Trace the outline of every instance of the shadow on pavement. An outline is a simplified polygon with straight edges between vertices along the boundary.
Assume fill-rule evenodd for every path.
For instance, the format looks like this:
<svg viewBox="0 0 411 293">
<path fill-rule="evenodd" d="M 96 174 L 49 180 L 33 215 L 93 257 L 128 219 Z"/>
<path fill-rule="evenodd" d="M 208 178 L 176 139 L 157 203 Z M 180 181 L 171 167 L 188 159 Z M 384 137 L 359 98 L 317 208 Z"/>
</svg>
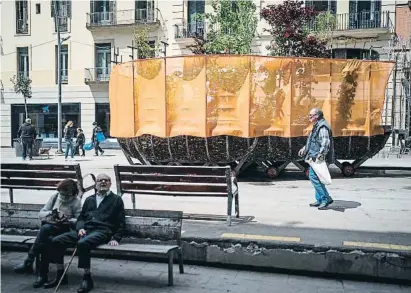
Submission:
<svg viewBox="0 0 411 293">
<path fill-rule="evenodd" d="M 332 210 L 340 212 L 345 212 L 346 209 L 354 209 L 362 205 L 361 204 L 361 203 L 354 201 L 335 200 L 332 204 L 328 206 L 326 210 Z"/>
</svg>

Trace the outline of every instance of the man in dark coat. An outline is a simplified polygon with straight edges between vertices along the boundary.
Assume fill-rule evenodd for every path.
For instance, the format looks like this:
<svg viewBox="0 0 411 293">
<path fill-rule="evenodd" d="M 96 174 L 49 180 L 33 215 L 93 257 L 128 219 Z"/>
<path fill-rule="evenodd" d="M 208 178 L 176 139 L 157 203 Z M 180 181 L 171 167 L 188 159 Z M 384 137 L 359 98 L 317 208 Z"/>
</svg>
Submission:
<svg viewBox="0 0 411 293">
<path fill-rule="evenodd" d="M 37 136 L 37 133 L 35 128 L 31 123 L 31 119 L 27 118 L 25 121 L 20 127 L 18 131 L 18 136 L 20 137 L 23 150 L 22 155 L 22 159 L 25 160 L 28 154 L 30 160 L 32 160 L 32 147 Z"/>
<path fill-rule="evenodd" d="M 104 152 L 100 146 L 100 143 L 97 138 L 97 133 L 102 132 L 102 129 L 98 126 L 97 122 L 94 122 L 93 125 L 94 126 L 92 136 L 92 140 L 94 144 L 95 152 L 95 156 L 98 156 L 98 152 L 99 150 L 102 156 L 104 154 Z"/>
<path fill-rule="evenodd" d="M 328 164 L 334 163 L 334 147 L 331 128 L 327 121 L 324 118 L 322 110 L 315 108 L 310 111 L 309 118 L 310 122 L 313 123 L 313 128 L 308 138 L 305 146 L 299 151 L 299 155 L 306 160 L 312 159 L 314 161 L 324 161 Z M 310 206 L 315 207 L 321 210 L 328 208 L 326 207 L 334 201 L 329 194 L 324 184 L 319 179 L 313 169 L 309 166 L 309 178 L 315 190 L 316 202 L 310 204 Z"/>
<path fill-rule="evenodd" d="M 117 246 L 123 237 L 125 229 L 125 217 L 124 204 L 121 197 L 110 191 L 111 183 L 111 178 L 105 174 L 98 174 L 96 181 L 96 194 L 87 198 L 84 203 L 76 224 L 76 231 L 68 232 L 53 238 L 51 252 L 53 255 L 52 260 L 57 263 L 57 275 L 55 280 L 45 285 L 45 288 L 51 288 L 57 285 L 64 272 L 63 262 L 66 248 L 77 246 L 77 251 L 79 259 L 78 267 L 84 269 L 84 276 L 80 287 L 77 292 L 80 293 L 86 293 L 93 289 L 94 285 L 90 273 L 90 251 L 100 245 L 107 244 Z M 66 275 L 62 282 L 63 285 L 68 283 Z"/>
</svg>

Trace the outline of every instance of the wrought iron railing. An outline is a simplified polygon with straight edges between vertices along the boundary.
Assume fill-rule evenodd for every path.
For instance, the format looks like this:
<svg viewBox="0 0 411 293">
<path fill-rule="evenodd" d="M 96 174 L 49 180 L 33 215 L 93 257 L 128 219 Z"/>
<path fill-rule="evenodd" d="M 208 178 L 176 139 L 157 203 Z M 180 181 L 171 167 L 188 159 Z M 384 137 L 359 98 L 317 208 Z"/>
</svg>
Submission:
<svg viewBox="0 0 411 293">
<path fill-rule="evenodd" d="M 95 68 L 85 68 L 85 81 L 86 83 L 93 82 L 108 82 L 109 80 L 111 69 L 110 67 L 97 67 Z"/>
<path fill-rule="evenodd" d="M 176 25 L 175 28 L 175 39 L 190 38 L 197 37 L 195 36 L 201 37 L 199 36 L 205 37 L 205 23 L 201 21 L 194 21 L 196 22 L 191 22 L 185 25 Z"/>
<path fill-rule="evenodd" d="M 87 13 L 87 27 L 115 26 L 118 25 L 129 25 L 139 23 L 153 23 L 157 22 L 157 17 L 154 9 L 132 9 L 128 10 L 124 10 L 103 12 L 99 12 Z"/>
<path fill-rule="evenodd" d="M 389 11 L 373 11 L 375 12 L 363 11 L 365 12 L 353 13 L 349 13 L 337 14 L 335 21 L 330 28 L 331 30 L 336 31 L 356 30 L 363 29 L 375 29 L 382 28 L 391 29 L 392 23 Z M 319 24 L 315 21 L 311 21 L 308 25 L 309 30 L 318 30 Z"/>
</svg>

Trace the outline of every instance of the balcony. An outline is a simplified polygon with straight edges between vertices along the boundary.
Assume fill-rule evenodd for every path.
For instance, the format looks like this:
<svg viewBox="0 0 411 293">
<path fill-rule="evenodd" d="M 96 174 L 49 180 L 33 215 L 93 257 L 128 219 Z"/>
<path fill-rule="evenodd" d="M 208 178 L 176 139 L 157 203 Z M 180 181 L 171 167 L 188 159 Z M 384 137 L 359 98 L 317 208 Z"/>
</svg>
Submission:
<svg viewBox="0 0 411 293">
<path fill-rule="evenodd" d="M 132 26 L 139 24 L 155 25 L 159 24 L 157 16 L 157 10 L 156 12 L 152 9 L 132 9 L 128 10 L 124 10 L 104 12 L 99 12 L 87 13 L 87 22 L 86 26 L 88 29 L 92 29 L 105 27 Z"/>
<path fill-rule="evenodd" d="M 191 22 L 187 25 L 175 25 L 175 38 L 176 40 L 181 39 L 187 39 L 192 38 L 196 36 L 200 36 L 205 37 L 205 23 L 200 21 L 196 21 L 198 22 Z"/>
<path fill-rule="evenodd" d="M 337 38 L 340 37 L 376 37 L 381 34 L 386 34 L 392 32 L 393 26 L 390 16 L 390 11 L 375 11 L 373 12 L 365 11 L 358 13 L 352 13 L 336 14 L 336 23 L 333 29 L 333 37 Z M 311 22 L 308 26 L 309 30 L 316 30 L 317 22 Z"/>
<path fill-rule="evenodd" d="M 95 68 L 85 68 L 85 84 L 91 84 L 108 83 L 110 75 L 111 69 L 110 67 L 99 67 Z"/>
</svg>

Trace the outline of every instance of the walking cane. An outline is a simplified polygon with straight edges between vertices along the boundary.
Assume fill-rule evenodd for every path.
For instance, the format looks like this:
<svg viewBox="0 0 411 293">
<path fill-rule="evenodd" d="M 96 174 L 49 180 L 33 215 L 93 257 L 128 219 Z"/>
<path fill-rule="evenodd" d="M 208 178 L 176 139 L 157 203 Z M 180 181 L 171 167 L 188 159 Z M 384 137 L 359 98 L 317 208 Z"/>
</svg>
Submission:
<svg viewBox="0 0 411 293">
<path fill-rule="evenodd" d="M 65 269 L 62 275 L 56 288 L 54 292 L 55 293 L 57 292 L 62 281 L 70 266 L 73 260 L 77 250 L 77 247 L 75 248 L 70 260 Z"/>
</svg>

